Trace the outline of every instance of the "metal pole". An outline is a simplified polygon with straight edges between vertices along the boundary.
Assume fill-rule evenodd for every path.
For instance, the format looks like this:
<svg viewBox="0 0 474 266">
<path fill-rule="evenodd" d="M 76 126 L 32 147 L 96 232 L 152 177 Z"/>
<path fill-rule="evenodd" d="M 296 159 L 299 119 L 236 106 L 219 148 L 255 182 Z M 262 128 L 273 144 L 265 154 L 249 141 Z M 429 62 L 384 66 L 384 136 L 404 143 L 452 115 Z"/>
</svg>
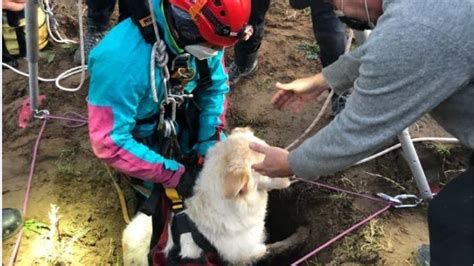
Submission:
<svg viewBox="0 0 474 266">
<path fill-rule="evenodd" d="M 30 107 L 33 112 L 37 111 L 39 103 L 39 93 L 38 70 L 38 29 L 38 0 L 28 0 L 26 6 L 25 10 L 26 24 L 26 38 L 28 67 L 29 79 L 29 85 Z"/>
<path fill-rule="evenodd" d="M 414 146 L 412 141 L 410 137 L 408 129 L 404 129 L 402 133 L 397 136 L 402 146 L 403 151 L 412 173 L 414 177 L 422 198 L 426 200 L 431 200 L 433 197 L 432 193 L 426 178 L 425 174 Z"/>
</svg>

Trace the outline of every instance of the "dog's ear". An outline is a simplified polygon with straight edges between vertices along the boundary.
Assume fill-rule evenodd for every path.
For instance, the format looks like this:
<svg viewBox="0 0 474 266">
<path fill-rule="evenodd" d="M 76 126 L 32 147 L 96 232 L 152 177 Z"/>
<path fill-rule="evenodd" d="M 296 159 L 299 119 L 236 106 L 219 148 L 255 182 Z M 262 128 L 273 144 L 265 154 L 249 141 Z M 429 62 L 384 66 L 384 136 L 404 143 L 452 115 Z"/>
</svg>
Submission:
<svg viewBox="0 0 474 266">
<path fill-rule="evenodd" d="M 228 199 L 232 199 L 240 195 L 244 195 L 249 191 L 250 187 L 250 181 L 251 175 L 250 171 L 242 168 L 237 169 L 231 169 L 225 177 L 224 182 L 224 196 Z"/>
</svg>

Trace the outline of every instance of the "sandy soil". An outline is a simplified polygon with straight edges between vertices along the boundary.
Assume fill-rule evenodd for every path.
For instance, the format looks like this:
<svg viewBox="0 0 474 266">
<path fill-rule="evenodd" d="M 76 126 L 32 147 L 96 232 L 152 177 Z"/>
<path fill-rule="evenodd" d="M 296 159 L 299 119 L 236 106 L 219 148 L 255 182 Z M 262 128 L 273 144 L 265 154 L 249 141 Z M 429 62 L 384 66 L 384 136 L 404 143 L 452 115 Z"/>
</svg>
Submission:
<svg viewBox="0 0 474 266">
<path fill-rule="evenodd" d="M 121 264 L 121 232 L 125 226 L 116 192 L 104 165 L 92 154 L 87 135 L 87 127 L 67 128 L 57 121 L 49 121 L 40 145 L 26 219 L 37 229 L 25 229 L 17 260 L 17 265 L 44 265 L 55 264 L 88 265 Z M 260 51 L 258 72 L 231 89 L 228 115 L 229 129 L 238 126 L 249 126 L 255 129 L 256 133 L 273 145 L 286 146 L 301 134 L 320 110 L 324 96 L 298 114 L 276 111 L 270 106 L 270 99 L 274 91 L 273 84 L 277 81 L 286 81 L 320 72 L 319 60 L 308 60 L 308 54 L 312 51 L 300 47 L 313 43 L 310 18 L 306 12 L 290 10 L 285 0 L 273 1 L 269 12 L 265 38 Z M 298 183 L 286 191 L 271 194 L 269 206 L 268 229 L 270 242 L 281 240 L 295 231 L 298 226 L 307 226 L 311 232 L 301 245 L 271 260 L 261 261 L 261 265 L 287 265 L 382 206 L 368 201 L 320 189 L 308 184 Z M 427 243 L 426 204 L 416 209 L 390 211 L 369 225 L 338 242 L 310 260 L 309 265 L 358 265 L 362 264 L 395 265 L 413 264 L 412 253 L 420 243 Z M 2 70 L 3 158 L 2 192 L 3 206 L 21 209 L 34 146 L 42 121 L 32 120 L 26 129 L 20 129 L 17 125 L 21 101 L 27 94 L 28 81 L 8 70 Z M 409 169 L 398 150 L 374 161 L 322 179 L 323 182 L 369 194 L 382 191 L 393 195 L 403 192 L 417 193 Z M 445 183 L 453 176 L 453 172 L 464 167 L 462 159 L 465 154 L 460 148 L 446 146 L 417 145 L 428 174 L 438 182 Z M 87 84 L 80 92 L 70 93 L 57 90 L 52 83 L 40 83 L 41 94 L 48 95 L 44 107 L 57 116 L 72 111 L 86 115 Z M 73 49 L 51 43 L 47 49 L 55 55 L 50 64 L 45 56 L 40 63 L 40 76 L 52 77 L 73 66 L 72 59 Z M 39 223 L 49 224 L 50 203 L 59 206 L 61 245 L 51 254 L 42 238 L 52 229 L 38 227 Z M 77 22 L 71 0 L 62 0 L 58 17 L 62 25 L 67 25 L 66 32 L 75 38 Z M 411 128 L 412 136 L 447 136 L 445 132 L 427 116 Z M 3 242 L 3 261 L 7 262 L 15 240 L 14 238 Z M 327 111 L 317 129 L 331 122 Z M 79 76 L 66 80 L 65 85 L 76 86 Z M 26 62 L 21 60 L 20 69 L 26 70 Z M 375 177 L 369 173 L 381 175 L 387 178 Z"/>
</svg>

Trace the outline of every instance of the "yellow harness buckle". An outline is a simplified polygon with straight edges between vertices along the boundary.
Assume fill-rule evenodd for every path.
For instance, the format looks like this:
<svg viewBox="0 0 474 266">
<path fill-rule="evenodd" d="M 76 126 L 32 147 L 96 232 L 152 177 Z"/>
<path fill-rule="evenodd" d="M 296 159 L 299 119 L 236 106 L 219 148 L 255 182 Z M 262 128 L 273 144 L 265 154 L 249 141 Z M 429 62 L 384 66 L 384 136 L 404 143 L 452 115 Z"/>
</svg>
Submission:
<svg viewBox="0 0 474 266">
<path fill-rule="evenodd" d="M 149 16 L 147 16 L 139 20 L 139 23 L 141 27 L 146 27 L 150 25 L 152 25 L 153 21 L 152 17 L 151 16 L 150 14 Z"/>
<path fill-rule="evenodd" d="M 172 210 L 175 211 L 179 211 L 183 209 L 184 209 L 184 205 L 182 199 L 176 190 L 177 189 L 171 188 L 166 188 L 165 191 L 165 193 L 168 198 L 172 203 Z"/>
</svg>

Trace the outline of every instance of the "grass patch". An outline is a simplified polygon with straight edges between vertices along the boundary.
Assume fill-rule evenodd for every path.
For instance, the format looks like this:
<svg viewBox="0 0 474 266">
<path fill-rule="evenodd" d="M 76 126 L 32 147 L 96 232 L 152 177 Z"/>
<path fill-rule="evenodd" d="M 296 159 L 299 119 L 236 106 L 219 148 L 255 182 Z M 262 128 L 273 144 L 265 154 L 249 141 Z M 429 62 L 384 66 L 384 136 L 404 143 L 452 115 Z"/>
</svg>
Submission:
<svg viewBox="0 0 474 266">
<path fill-rule="evenodd" d="M 268 78 L 264 79 L 260 79 L 256 81 L 257 88 L 264 90 L 268 89 L 272 89 L 273 81 L 272 79 Z"/>
<path fill-rule="evenodd" d="M 317 60 L 319 57 L 320 49 L 319 45 L 315 42 L 305 42 L 298 44 L 296 47 L 297 49 L 302 50 L 306 52 L 306 59 L 311 61 L 312 60 Z"/>
<path fill-rule="evenodd" d="M 30 219 L 25 221 L 23 226 L 28 236 L 31 233 L 35 233 L 39 235 L 40 235 L 50 230 L 49 225 L 39 221 L 32 219 Z"/>
<path fill-rule="evenodd" d="M 438 143 L 433 143 L 431 146 L 437 153 L 443 156 L 448 156 L 450 155 L 453 148 L 453 146 L 448 144 Z"/>
<path fill-rule="evenodd" d="M 393 244 L 390 236 L 387 236 L 382 225 L 377 218 L 376 220 L 371 220 L 360 232 L 345 237 L 340 245 L 336 247 L 332 255 L 337 261 L 339 263 L 350 261 L 356 261 L 363 264 L 375 264 L 380 260 L 379 253 L 380 251 L 393 252 Z"/>
<path fill-rule="evenodd" d="M 66 147 L 60 152 L 59 158 L 55 163 L 59 174 L 66 175 L 76 175 L 80 174 L 80 171 L 76 169 L 75 164 L 76 155 L 78 154 L 79 150 L 79 146 L 77 145 L 71 145 Z"/>
</svg>

